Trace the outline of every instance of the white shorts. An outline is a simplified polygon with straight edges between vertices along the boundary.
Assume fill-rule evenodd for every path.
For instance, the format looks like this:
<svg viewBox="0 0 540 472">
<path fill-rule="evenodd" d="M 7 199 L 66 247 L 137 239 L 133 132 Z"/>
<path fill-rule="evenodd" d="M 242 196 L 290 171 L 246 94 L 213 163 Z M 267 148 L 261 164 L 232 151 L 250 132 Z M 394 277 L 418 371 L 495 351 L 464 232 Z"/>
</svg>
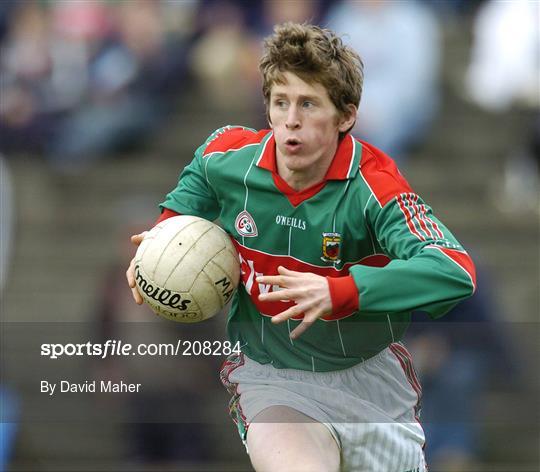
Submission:
<svg viewBox="0 0 540 472">
<path fill-rule="evenodd" d="M 231 416 L 237 425 L 242 439 L 245 444 L 250 424 L 258 413 L 271 406 L 288 406 L 327 426 L 341 451 L 341 470 L 363 472 L 423 472 L 427 470 L 423 452 L 425 437 L 418 419 L 421 390 L 408 352 L 401 343 L 394 343 L 387 348 L 371 358 L 348 369 L 329 372 L 313 372 L 290 369 L 276 369 L 270 364 L 262 365 L 242 354 L 234 354 L 225 361 L 221 370 L 221 380 L 232 396 L 229 406 Z"/>
</svg>

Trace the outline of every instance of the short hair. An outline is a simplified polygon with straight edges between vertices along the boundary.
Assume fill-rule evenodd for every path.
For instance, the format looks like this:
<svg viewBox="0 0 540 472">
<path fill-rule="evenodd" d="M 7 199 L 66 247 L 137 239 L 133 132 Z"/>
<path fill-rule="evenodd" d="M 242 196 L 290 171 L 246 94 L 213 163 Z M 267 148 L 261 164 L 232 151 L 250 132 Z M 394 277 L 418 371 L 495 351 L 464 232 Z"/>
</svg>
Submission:
<svg viewBox="0 0 540 472">
<path fill-rule="evenodd" d="M 265 102 L 268 110 L 271 88 L 275 84 L 283 84 L 285 81 L 283 73 L 288 72 L 294 73 L 307 83 L 319 83 L 325 87 L 331 100 L 340 114 L 344 115 L 348 113 L 347 105 L 352 104 L 358 108 L 362 92 L 363 80 L 363 63 L 359 55 L 351 48 L 343 44 L 342 40 L 333 31 L 313 25 L 288 22 L 274 26 L 274 33 L 264 39 L 264 52 L 259 64 L 259 68 L 263 79 L 262 89 Z"/>
</svg>

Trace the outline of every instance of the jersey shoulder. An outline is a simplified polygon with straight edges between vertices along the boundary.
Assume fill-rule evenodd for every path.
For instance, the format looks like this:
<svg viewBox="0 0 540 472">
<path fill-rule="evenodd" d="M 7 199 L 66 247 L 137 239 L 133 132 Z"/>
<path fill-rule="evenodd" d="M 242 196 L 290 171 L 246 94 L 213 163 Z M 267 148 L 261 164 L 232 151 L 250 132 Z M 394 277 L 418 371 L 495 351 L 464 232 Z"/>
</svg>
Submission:
<svg viewBox="0 0 540 472">
<path fill-rule="evenodd" d="M 387 203 L 400 194 L 413 192 L 411 188 L 393 160 L 385 153 L 371 144 L 360 140 L 356 140 L 362 145 L 362 153 L 360 163 L 360 172 L 363 179 L 382 208 Z"/>
<path fill-rule="evenodd" d="M 236 126 L 228 125 L 213 132 L 207 140 L 205 144 L 205 148 L 203 154 L 203 158 L 214 153 L 225 153 L 225 152 L 237 150 L 247 145 L 260 143 L 263 138 L 268 132 L 268 130 L 257 131 L 253 129 L 241 126 Z"/>
</svg>

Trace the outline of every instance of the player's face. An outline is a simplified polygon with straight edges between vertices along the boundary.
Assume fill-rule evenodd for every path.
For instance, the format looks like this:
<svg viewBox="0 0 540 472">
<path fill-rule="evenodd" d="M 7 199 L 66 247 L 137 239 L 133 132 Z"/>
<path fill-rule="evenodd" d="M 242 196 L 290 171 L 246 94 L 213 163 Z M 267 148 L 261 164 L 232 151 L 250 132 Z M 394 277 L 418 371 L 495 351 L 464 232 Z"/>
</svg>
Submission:
<svg viewBox="0 0 540 472">
<path fill-rule="evenodd" d="M 284 72 L 285 84 L 273 84 L 271 90 L 269 108 L 269 115 L 276 143 L 276 154 L 278 171 L 283 178 L 295 187 L 310 185 L 322 180 L 333 158 L 337 148 L 339 133 L 348 130 L 354 122 L 356 109 L 352 104 L 349 115 L 342 117 L 331 100 L 325 87 L 318 83 L 308 84 L 293 73 Z"/>
</svg>

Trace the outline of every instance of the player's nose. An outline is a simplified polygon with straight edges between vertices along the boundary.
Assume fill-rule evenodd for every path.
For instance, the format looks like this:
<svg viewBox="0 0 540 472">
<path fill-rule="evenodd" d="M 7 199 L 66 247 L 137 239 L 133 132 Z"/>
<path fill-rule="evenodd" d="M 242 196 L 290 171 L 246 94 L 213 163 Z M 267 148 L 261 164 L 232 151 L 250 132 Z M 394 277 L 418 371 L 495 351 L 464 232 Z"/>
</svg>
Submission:
<svg viewBox="0 0 540 472">
<path fill-rule="evenodd" d="M 295 129 L 300 128 L 301 124 L 301 122 L 297 107 L 295 106 L 290 106 L 288 111 L 286 123 L 285 124 L 287 129 Z"/>
</svg>

